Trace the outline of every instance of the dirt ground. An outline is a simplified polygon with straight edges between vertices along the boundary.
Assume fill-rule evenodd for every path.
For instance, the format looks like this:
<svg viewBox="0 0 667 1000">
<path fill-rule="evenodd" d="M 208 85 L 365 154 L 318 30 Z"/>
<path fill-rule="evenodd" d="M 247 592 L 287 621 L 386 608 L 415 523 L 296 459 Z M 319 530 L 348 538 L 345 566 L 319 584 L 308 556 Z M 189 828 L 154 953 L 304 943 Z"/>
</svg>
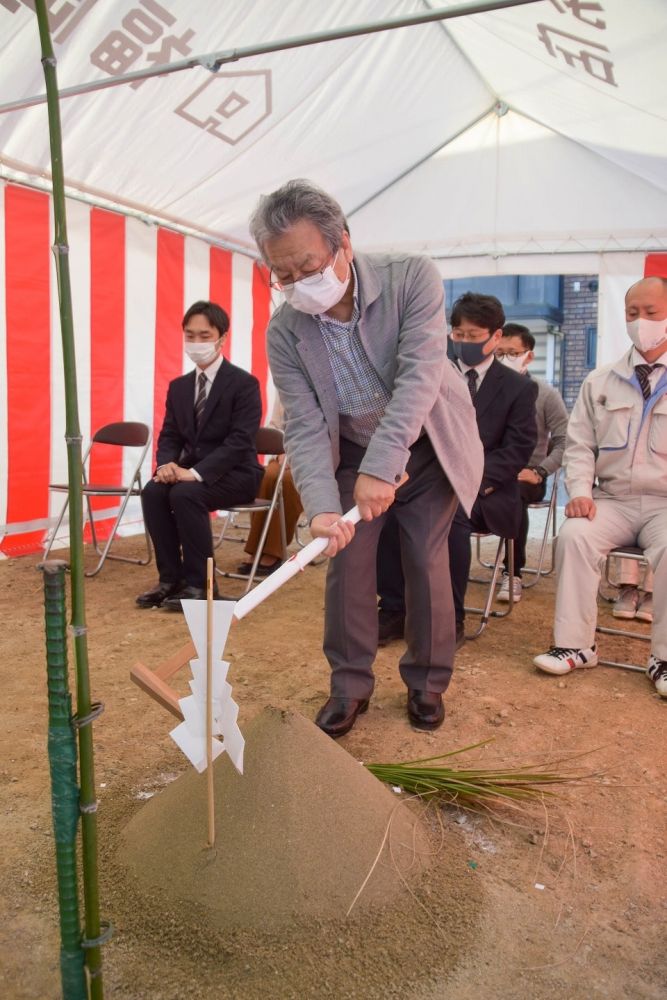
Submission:
<svg viewBox="0 0 667 1000">
<path fill-rule="evenodd" d="M 102 917 L 114 923 L 115 937 L 104 949 L 105 995 L 130 1000 L 296 998 L 403 997 L 407 1000 L 663 1000 L 667 996 L 666 759 L 667 706 L 642 674 L 602 667 L 560 679 L 536 673 L 531 656 L 549 645 L 554 583 L 551 577 L 529 592 L 508 620 L 492 622 L 483 636 L 460 651 L 446 702 L 447 722 L 435 735 L 416 732 L 406 721 L 404 692 L 396 667 L 403 645 L 396 642 L 378 653 L 376 691 L 368 712 L 339 744 L 357 760 L 368 762 L 426 758 L 492 737 L 493 743 L 464 757 L 479 764 L 553 761 L 570 754 L 595 751 L 580 764 L 599 773 L 545 805 L 534 805 L 520 817 L 501 810 L 495 820 L 446 807 L 440 811 L 448 852 L 432 870 L 433 905 L 406 906 L 389 927 L 356 917 L 329 934 L 326 951 L 312 951 L 314 929 L 295 928 L 283 939 L 247 941 L 244 965 L 219 940 L 208 946 L 205 914 L 172 914 L 168 923 L 121 888 L 115 854 L 121 831 L 148 799 L 189 767 L 168 735 L 173 719 L 129 681 L 129 666 L 138 659 L 152 667 L 189 639 L 182 616 L 135 609 L 134 595 L 154 582 L 154 569 L 110 563 L 86 586 L 93 699 L 105 702 L 105 712 L 95 725 L 96 777 L 98 792 Z M 0 785 L 2 840 L 0 922 L 0 995 L 7 1000 L 51 1000 L 59 997 L 58 934 L 46 738 L 47 725 L 42 580 L 33 557 L 0 562 L 3 627 L 0 673 L 4 702 Z M 267 705 L 289 708 L 312 720 L 328 689 L 327 668 L 320 647 L 325 566 L 311 567 L 231 630 L 229 642 L 230 676 L 243 727 Z M 646 644 L 602 636 L 604 655 L 645 662 Z M 416 963 L 404 943 L 423 937 L 424 946 Z M 230 544 L 223 567 L 237 563 L 240 549 Z M 221 581 L 225 593 L 240 594 L 238 583 Z M 136 538 L 119 543 L 128 552 L 138 549 Z M 478 601 L 482 589 L 471 585 L 470 599 Z M 411 924 L 422 920 L 424 935 Z"/>
</svg>

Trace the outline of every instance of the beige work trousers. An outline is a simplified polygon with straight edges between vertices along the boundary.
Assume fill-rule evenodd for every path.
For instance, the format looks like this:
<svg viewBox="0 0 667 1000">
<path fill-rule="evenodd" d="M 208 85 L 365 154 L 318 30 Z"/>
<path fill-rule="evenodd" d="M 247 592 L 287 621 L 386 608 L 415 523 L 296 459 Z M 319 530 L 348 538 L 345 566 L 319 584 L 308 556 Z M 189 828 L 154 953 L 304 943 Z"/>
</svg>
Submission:
<svg viewBox="0 0 667 1000">
<path fill-rule="evenodd" d="M 595 498 L 597 510 L 594 518 L 567 518 L 559 531 L 556 552 L 557 591 L 554 630 L 555 645 L 568 648 L 589 648 L 594 644 L 597 619 L 597 599 L 602 567 L 609 551 L 620 545 L 636 545 L 642 548 L 654 574 L 653 617 L 651 650 L 660 660 L 667 660 L 667 497 L 644 495 L 624 498 L 611 497 Z"/>
</svg>

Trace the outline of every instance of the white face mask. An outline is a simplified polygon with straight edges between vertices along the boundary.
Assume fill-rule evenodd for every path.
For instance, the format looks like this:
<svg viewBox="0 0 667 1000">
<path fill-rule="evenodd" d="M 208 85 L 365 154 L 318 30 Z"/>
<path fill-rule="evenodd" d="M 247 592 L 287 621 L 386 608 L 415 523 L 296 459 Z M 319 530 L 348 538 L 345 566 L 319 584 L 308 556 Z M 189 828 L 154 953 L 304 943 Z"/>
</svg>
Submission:
<svg viewBox="0 0 667 1000">
<path fill-rule="evenodd" d="M 667 340 L 667 319 L 657 320 L 651 320 L 644 318 L 640 318 L 626 322 L 627 333 L 635 347 L 642 353 L 651 351 Z M 667 350 L 667 342 L 664 346 Z"/>
<path fill-rule="evenodd" d="M 214 342 L 184 342 L 184 349 L 187 356 L 197 365 L 206 365 L 214 361 L 218 354 L 222 340 L 222 337 Z"/>
<path fill-rule="evenodd" d="M 520 355 L 515 357 L 509 355 L 505 355 L 499 359 L 501 363 L 521 374 L 523 374 L 527 369 L 527 365 L 526 361 L 527 355 L 531 352 L 527 351 Z"/>
<path fill-rule="evenodd" d="M 333 265 L 338 257 L 338 252 L 333 263 L 327 266 L 323 272 L 308 276 L 292 284 L 285 285 L 282 290 L 287 302 L 294 308 L 302 312 L 312 315 L 325 313 L 340 301 L 347 290 L 350 280 L 350 270 L 349 266 L 347 277 L 342 281 L 336 276 Z"/>
</svg>

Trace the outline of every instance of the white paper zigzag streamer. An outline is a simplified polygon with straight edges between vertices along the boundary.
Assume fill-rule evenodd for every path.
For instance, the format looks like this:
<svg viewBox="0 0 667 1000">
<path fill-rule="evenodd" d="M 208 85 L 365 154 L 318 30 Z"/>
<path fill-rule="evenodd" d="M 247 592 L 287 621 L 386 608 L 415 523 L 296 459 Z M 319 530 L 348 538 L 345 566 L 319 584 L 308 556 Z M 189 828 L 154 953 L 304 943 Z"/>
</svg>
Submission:
<svg viewBox="0 0 667 1000">
<path fill-rule="evenodd" d="M 169 734 L 200 774 L 207 767 L 206 739 L 206 663 L 207 601 L 183 600 L 182 604 L 185 617 L 198 657 L 190 661 L 193 677 L 190 683 L 191 695 L 178 701 L 185 720 Z M 226 752 L 239 773 L 243 774 L 244 739 L 237 724 L 239 708 L 231 696 L 232 686 L 226 681 L 229 665 L 222 657 L 235 605 L 233 601 L 215 601 L 213 606 L 212 657 L 212 705 L 213 723 L 212 760 L 216 759 L 222 752 Z M 223 743 L 215 737 L 223 736 Z"/>
</svg>

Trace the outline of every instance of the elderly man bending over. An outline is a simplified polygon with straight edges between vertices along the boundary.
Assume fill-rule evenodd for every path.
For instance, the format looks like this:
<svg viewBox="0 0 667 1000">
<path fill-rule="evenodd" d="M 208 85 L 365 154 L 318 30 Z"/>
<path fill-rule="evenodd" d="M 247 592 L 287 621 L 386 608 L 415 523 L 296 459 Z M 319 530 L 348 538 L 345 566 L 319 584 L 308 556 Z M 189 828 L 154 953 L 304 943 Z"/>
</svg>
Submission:
<svg viewBox="0 0 667 1000">
<path fill-rule="evenodd" d="M 592 372 L 584 382 L 569 422 L 563 465 L 570 501 L 565 510 L 568 519 L 560 530 L 556 552 L 557 589 L 553 647 L 533 660 L 537 668 L 552 674 L 564 674 L 576 668 L 593 667 L 599 662 L 594 638 L 597 615 L 597 595 L 602 564 L 610 550 L 621 545 L 640 545 L 653 569 L 655 578 L 652 645 L 646 673 L 662 697 L 667 697 L 667 281 L 654 276 L 635 283 L 626 294 L 627 331 L 633 345 L 619 361 Z"/>
<path fill-rule="evenodd" d="M 455 643 L 453 607 L 447 562 L 447 537 L 458 499 L 468 511 L 478 491 L 482 468 L 482 448 L 467 387 L 447 358 L 443 284 L 431 261 L 405 254 L 369 255 L 354 252 L 341 207 L 332 197 L 307 181 L 295 180 L 262 199 L 252 218 L 251 231 L 286 301 L 274 312 L 267 333 L 270 367 L 286 413 L 285 440 L 287 457 L 314 536 L 327 537 L 330 560 L 326 586 L 324 651 L 331 667 L 331 696 L 317 715 L 316 724 L 331 737 L 343 736 L 366 709 L 374 684 L 373 666 L 378 644 L 375 559 L 385 512 L 392 506 L 399 522 L 408 602 L 406 622 L 407 651 L 400 661 L 400 673 L 408 689 L 407 712 L 413 726 L 435 730 L 445 718 L 442 697 L 451 677 Z M 357 503 L 363 520 L 357 531 L 340 514 Z"/>
</svg>

